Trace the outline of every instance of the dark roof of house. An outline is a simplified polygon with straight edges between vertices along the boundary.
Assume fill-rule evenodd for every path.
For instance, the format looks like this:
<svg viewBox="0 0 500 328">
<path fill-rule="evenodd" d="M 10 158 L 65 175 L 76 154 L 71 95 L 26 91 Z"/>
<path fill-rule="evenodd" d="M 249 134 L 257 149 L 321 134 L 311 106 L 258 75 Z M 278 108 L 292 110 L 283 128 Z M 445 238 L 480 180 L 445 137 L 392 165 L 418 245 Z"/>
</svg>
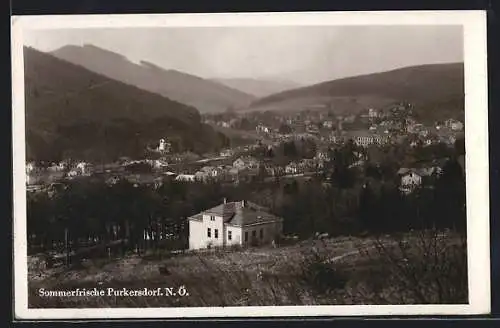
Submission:
<svg viewBox="0 0 500 328">
<path fill-rule="evenodd" d="M 201 221 L 204 214 L 211 214 L 223 217 L 224 223 L 235 226 L 246 226 L 261 223 L 270 222 L 282 219 L 268 212 L 267 209 L 254 203 L 245 201 L 240 201 L 238 202 L 230 202 L 221 204 L 190 217 L 188 219 Z"/>
<path fill-rule="evenodd" d="M 436 172 L 437 168 L 433 167 L 423 167 L 419 168 L 400 168 L 397 173 L 399 175 L 405 175 L 410 173 L 414 173 L 421 176 L 429 176 Z"/>
</svg>

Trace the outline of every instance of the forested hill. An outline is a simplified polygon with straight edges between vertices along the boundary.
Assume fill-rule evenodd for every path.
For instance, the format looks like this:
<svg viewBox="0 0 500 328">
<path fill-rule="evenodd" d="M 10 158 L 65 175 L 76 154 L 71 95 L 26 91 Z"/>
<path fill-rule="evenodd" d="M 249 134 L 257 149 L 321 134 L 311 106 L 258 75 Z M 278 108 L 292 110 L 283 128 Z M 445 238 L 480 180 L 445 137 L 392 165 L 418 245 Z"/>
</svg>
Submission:
<svg viewBox="0 0 500 328">
<path fill-rule="evenodd" d="M 451 63 L 449 64 L 436 64 L 408 67 L 380 73 L 352 77 L 330 81 L 291 90 L 264 97 L 252 103 L 249 109 L 258 110 L 278 110 L 297 109 L 297 107 L 321 104 L 333 104 L 332 109 L 339 111 L 355 111 L 364 109 L 368 106 L 380 107 L 396 101 L 405 101 L 413 103 L 416 107 L 416 112 L 425 120 L 430 119 L 463 116 L 464 104 L 464 70 L 463 63 Z"/>
<path fill-rule="evenodd" d="M 56 160 L 69 157 L 90 160 L 110 160 L 119 156 L 141 156 L 146 145 L 163 137 L 177 137 L 177 147 L 193 150 L 206 150 L 219 147 L 223 138 L 210 127 L 201 123 L 199 112 L 194 108 L 103 76 L 31 48 L 24 47 L 27 150 L 27 160 Z"/>
<path fill-rule="evenodd" d="M 67 45 L 50 53 L 56 57 L 78 65 L 97 73 L 108 77 L 172 99 L 197 108 L 202 113 L 224 111 L 229 108 L 235 108 L 248 105 L 256 97 L 214 81 L 175 70 L 166 69 L 146 61 L 135 63 L 117 53 L 88 44 L 83 46 Z"/>
</svg>

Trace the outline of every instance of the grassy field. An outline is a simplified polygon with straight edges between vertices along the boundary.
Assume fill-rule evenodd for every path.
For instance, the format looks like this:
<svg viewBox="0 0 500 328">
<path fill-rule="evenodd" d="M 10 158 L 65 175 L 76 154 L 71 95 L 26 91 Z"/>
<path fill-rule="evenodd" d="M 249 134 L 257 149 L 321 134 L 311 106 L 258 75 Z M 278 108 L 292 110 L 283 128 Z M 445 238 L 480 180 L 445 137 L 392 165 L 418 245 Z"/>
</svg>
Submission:
<svg viewBox="0 0 500 328">
<path fill-rule="evenodd" d="M 323 240 L 311 240 L 276 248 L 269 247 L 181 254 L 160 259 L 156 253 L 143 256 L 129 255 L 122 258 L 86 261 L 77 267 L 45 269 L 36 256 L 29 258 L 29 306 L 34 308 L 87 307 L 141 307 L 299 305 L 364 304 L 467 303 L 467 270 L 465 252 L 458 236 L 447 234 L 424 236 L 416 233 L 403 236 L 401 240 L 387 236 L 377 238 L 362 238 L 346 237 Z M 142 289 L 146 287 L 152 289 L 170 287 L 177 295 L 181 286 L 185 287 L 186 295 L 139 297 L 115 296 L 91 297 L 40 297 L 39 289 L 53 290 L 100 289 Z"/>
</svg>

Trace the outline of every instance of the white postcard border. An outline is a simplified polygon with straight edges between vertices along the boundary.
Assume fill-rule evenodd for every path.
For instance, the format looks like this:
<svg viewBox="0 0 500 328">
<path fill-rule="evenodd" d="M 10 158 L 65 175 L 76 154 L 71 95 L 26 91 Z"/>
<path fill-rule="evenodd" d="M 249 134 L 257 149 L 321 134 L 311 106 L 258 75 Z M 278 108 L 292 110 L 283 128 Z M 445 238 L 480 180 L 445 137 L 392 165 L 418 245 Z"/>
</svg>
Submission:
<svg viewBox="0 0 500 328">
<path fill-rule="evenodd" d="M 13 179 L 14 209 L 13 217 L 14 263 L 14 306 L 16 319 L 83 319 L 132 318 L 263 317 L 404 315 L 453 315 L 486 314 L 490 311 L 489 199 L 489 175 L 486 46 L 486 11 L 410 11 L 404 12 L 320 12 L 298 13 L 246 13 L 143 15 L 77 15 L 55 16 L 12 16 L 13 142 Z M 257 26 L 258 26 L 281 26 L 360 25 L 462 25 L 464 34 L 465 116 L 468 257 L 469 277 L 469 305 L 371 305 L 293 306 L 225 307 L 157 308 L 28 309 L 27 290 L 26 195 L 24 97 L 23 29 L 31 29 L 157 27 Z"/>
</svg>

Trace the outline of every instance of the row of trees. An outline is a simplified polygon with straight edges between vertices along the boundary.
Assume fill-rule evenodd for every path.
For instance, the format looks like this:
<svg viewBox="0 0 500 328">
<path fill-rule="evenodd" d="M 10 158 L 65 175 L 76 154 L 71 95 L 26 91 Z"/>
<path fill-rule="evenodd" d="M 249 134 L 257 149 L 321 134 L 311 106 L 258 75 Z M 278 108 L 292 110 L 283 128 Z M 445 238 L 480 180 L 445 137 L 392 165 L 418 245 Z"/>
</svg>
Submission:
<svg viewBox="0 0 500 328">
<path fill-rule="evenodd" d="M 360 179 L 362 173 L 349 169 L 349 176 L 354 178 L 347 187 L 346 181 L 324 185 L 321 181 L 313 180 L 303 183 L 292 182 L 284 187 L 283 201 L 275 210 L 285 218 L 285 232 L 307 237 L 316 232 L 327 232 L 334 235 L 364 233 L 385 233 L 434 227 L 443 228 L 453 228 L 458 230 L 465 231 L 466 218 L 465 205 L 465 184 L 461 169 L 456 160 L 450 160 L 446 165 L 441 176 L 436 179 L 435 183 L 416 190 L 408 195 L 402 194 L 395 182 L 364 178 Z"/>
<path fill-rule="evenodd" d="M 47 249 L 64 247 L 65 232 L 67 228 L 73 251 L 89 243 L 105 243 L 115 240 L 127 239 L 126 249 L 144 249 L 144 234 L 151 236 L 151 246 L 156 247 L 169 234 L 186 237 L 185 218 L 219 203 L 225 196 L 235 200 L 248 199 L 266 205 L 275 213 L 285 218 L 285 232 L 305 237 L 319 231 L 334 234 L 355 233 L 365 231 L 377 232 L 414 229 L 431 226 L 465 228 L 465 184 L 460 166 L 452 159 L 445 168 L 442 175 L 431 188 L 423 188 L 408 196 L 402 195 L 394 183 L 372 179 L 360 179 L 362 174 L 355 175 L 357 180 L 350 187 L 342 183 L 325 184 L 319 177 L 308 180 L 288 180 L 277 183 L 252 182 L 233 186 L 224 186 L 217 183 L 191 183 L 167 182 L 157 190 L 144 187 L 135 187 L 127 182 L 121 182 L 110 187 L 99 181 L 76 182 L 68 185 L 67 189 L 51 196 L 43 193 L 28 195 L 28 220 L 29 244 Z"/>
</svg>

